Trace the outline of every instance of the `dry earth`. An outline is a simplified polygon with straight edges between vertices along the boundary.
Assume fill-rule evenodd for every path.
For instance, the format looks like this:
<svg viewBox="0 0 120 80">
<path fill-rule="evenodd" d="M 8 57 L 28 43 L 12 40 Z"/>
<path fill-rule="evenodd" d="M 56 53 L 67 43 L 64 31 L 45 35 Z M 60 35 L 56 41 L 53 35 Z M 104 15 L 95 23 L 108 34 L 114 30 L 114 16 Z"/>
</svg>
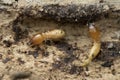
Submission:
<svg viewBox="0 0 120 80">
<path fill-rule="evenodd" d="M 89 54 L 89 51 L 92 45 L 92 41 L 89 36 L 88 32 L 88 28 L 85 24 L 65 22 L 61 22 L 55 21 L 51 19 L 45 20 L 47 19 L 34 18 L 34 16 L 30 17 L 25 15 L 18 17 L 19 15 L 19 8 L 23 7 L 23 8 L 29 5 L 36 6 L 34 5 L 42 4 L 40 5 L 49 4 L 58 4 L 62 5 L 73 4 L 73 3 L 78 5 L 78 4 L 82 3 L 86 4 L 90 3 L 94 4 L 99 2 L 99 0 L 83 0 L 85 1 L 79 0 L 44 0 L 46 1 L 40 0 L 34 0 L 36 1 L 30 0 L 0 0 L 1 4 L 0 9 L 0 80 L 119 80 L 120 78 L 120 17 L 119 4 L 120 0 L 115 1 L 119 3 L 112 2 L 112 0 L 108 1 L 109 3 L 114 5 L 115 4 L 114 12 L 108 12 L 110 13 L 108 17 L 103 16 L 99 19 L 95 21 L 96 26 L 100 29 L 101 33 L 101 40 L 102 44 L 101 51 L 97 57 L 91 62 L 91 64 L 86 67 L 80 67 L 80 62 L 87 57 L 85 56 Z M 54 29 L 62 29 L 65 31 L 66 35 L 64 39 L 56 42 L 48 40 L 37 46 L 32 47 L 29 43 L 31 38 L 34 34 L 41 33 Z M 17 6 L 17 9 L 14 7 Z"/>
</svg>

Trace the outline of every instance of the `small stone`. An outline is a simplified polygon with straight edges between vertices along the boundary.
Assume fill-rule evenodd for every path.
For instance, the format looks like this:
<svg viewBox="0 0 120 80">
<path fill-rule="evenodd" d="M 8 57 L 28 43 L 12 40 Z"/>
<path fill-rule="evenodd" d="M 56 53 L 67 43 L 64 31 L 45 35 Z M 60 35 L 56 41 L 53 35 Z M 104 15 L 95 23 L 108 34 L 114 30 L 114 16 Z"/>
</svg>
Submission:
<svg viewBox="0 0 120 80">
<path fill-rule="evenodd" d="M 0 54 L 0 59 L 2 59 L 2 54 Z"/>
<path fill-rule="evenodd" d="M 113 70 L 111 71 L 114 76 L 116 74 L 116 70 L 115 69 L 111 69 Z"/>
<path fill-rule="evenodd" d="M 108 5 L 104 5 L 103 8 L 104 12 L 105 11 L 109 10 L 109 6 Z"/>
<path fill-rule="evenodd" d="M 112 49 L 114 46 L 114 44 L 113 43 L 109 43 L 107 47 L 108 49 Z"/>
<path fill-rule="evenodd" d="M 18 58 L 17 61 L 18 61 L 20 65 L 25 63 L 26 62 L 21 59 L 23 58 Z"/>
<path fill-rule="evenodd" d="M 12 42 L 8 40 L 4 40 L 3 43 L 4 43 L 6 47 L 10 47 L 12 44 Z"/>
<path fill-rule="evenodd" d="M 109 60 L 111 61 L 107 61 L 102 64 L 103 67 L 111 67 L 113 65 L 113 61 Z"/>
<path fill-rule="evenodd" d="M 91 72 L 89 71 L 85 71 L 85 76 L 89 76 Z"/>
<path fill-rule="evenodd" d="M 12 59 L 9 58 L 7 58 L 1 61 L 4 63 L 6 63 Z"/>
</svg>

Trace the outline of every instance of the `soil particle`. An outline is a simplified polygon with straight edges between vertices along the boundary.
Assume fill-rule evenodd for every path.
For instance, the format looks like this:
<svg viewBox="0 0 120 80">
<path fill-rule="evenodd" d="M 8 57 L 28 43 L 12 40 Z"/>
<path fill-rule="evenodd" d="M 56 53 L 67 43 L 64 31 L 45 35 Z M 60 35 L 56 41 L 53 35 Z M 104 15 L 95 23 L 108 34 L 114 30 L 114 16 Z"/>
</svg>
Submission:
<svg viewBox="0 0 120 80">
<path fill-rule="evenodd" d="M 113 75 L 116 75 L 116 71 L 117 70 L 113 69 L 111 71 Z"/>
<path fill-rule="evenodd" d="M 36 58 L 39 56 L 39 51 L 35 51 L 37 50 L 33 51 L 28 51 L 28 55 L 32 55 L 35 59 Z"/>
<path fill-rule="evenodd" d="M 59 61 L 56 61 L 56 62 L 52 64 L 54 70 L 55 69 L 59 69 L 62 65 L 63 64 Z"/>
<path fill-rule="evenodd" d="M 107 47 L 109 49 L 110 49 L 114 48 L 114 44 L 113 43 L 109 43 Z"/>
<path fill-rule="evenodd" d="M 24 64 L 26 62 L 21 59 L 23 58 L 18 58 L 17 60 L 19 63 L 19 65 Z"/>
<path fill-rule="evenodd" d="M 102 64 L 100 64 L 104 67 L 111 67 L 113 65 L 113 61 L 111 60 L 107 61 L 106 61 Z"/>
<path fill-rule="evenodd" d="M 64 62 L 67 63 L 72 62 L 74 60 L 70 58 L 72 57 L 66 57 L 65 59 L 64 57 Z M 73 55 L 73 57 L 74 57 L 74 56 Z"/>
<path fill-rule="evenodd" d="M 72 74 L 80 74 L 83 70 L 83 68 L 78 66 L 73 65 L 70 70 L 69 73 Z"/>
<path fill-rule="evenodd" d="M 46 40 L 42 42 L 45 44 L 51 46 L 53 43 L 54 42 L 50 40 Z"/>
<path fill-rule="evenodd" d="M 1 54 L 0 54 L 0 58 L 1 60 L 3 55 Z"/>
<path fill-rule="evenodd" d="M 11 60 L 11 58 L 6 58 L 1 61 L 4 63 L 4 64 Z"/>
<path fill-rule="evenodd" d="M 99 3 L 104 3 L 104 0 L 99 0 Z"/>
<path fill-rule="evenodd" d="M 15 0 L 17 2 L 20 0 Z"/>
<path fill-rule="evenodd" d="M 12 42 L 8 40 L 4 40 L 3 43 L 4 43 L 6 47 L 10 47 L 11 46 L 13 42 Z"/>
<path fill-rule="evenodd" d="M 13 25 L 12 29 L 15 34 L 14 36 L 14 40 L 17 42 L 21 39 L 26 38 L 28 34 L 28 30 L 24 27 L 23 29 L 22 26 L 18 25 Z"/>
<path fill-rule="evenodd" d="M 42 56 L 47 57 L 49 56 L 49 52 L 46 52 L 42 54 Z"/>
<path fill-rule="evenodd" d="M 4 38 L 2 37 L 4 36 L 0 35 L 0 41 Z"/>
</svg>

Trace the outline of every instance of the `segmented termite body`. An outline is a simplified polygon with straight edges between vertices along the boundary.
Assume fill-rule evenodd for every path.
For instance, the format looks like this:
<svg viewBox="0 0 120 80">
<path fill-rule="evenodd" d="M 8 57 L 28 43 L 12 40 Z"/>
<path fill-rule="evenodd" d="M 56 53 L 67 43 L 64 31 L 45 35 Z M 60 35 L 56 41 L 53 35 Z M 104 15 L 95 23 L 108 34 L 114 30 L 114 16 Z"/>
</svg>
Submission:
<svg viewBox="0 0 120 80">
<path fill-rule="evenodd" d="M 98 54 L 100 50 L 101 44 L 100 36 L 100 32 L 92 23 L 88 25 L 89 27 L 89 31 L 90 37 L 91 37 L 93 41 L 93 45 L 91 49 L 90 50 L 88 57 L 88 59 L 83 62 L 82 66 L 87 66 Z"/>
<path fill-rule="evenodd" d="M 58 40 L 64 37 L 65 36 L 65 32 L 63 30 L 59 29 L 57 29 L 43 33 L 39 34 L 37 34 L 34 36 L 33 37 L 31 40 L 32 44 L 34 45 L 38 45 L 43 42 L 43 41 L 47 39 L 54 40 Z"/>
</svg>

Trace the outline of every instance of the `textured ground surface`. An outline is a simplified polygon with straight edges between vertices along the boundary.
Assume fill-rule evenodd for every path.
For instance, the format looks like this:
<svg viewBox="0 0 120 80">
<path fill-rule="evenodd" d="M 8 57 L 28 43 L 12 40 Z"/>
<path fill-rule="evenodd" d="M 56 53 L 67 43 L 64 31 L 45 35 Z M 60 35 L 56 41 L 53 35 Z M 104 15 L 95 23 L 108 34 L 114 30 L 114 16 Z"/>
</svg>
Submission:
<svg viewBox="0 0 120 80">
<path fill-rule="evenodd" d="M 120 24 L 120 20 L 119 5 L 120 4 L 116 3 L 116 8 L 114 9 L 119 10 L 114 12 L 110 12 L 109 16 L 105 17 L 103 16 L 99 19 L 95 21 L 96 26 L 100 28 L 101 34 L 102 45 L 100 54 L 98 55 L 88 67 L 82 68 L 81 69 L 80 64 L 85 57 L 89 54 L 89 50 L 92 46 L 92 42 L 89 36 L 87 26 L 82 24 L 77 23 L 61 22 L 57 22 L 51 19 L 46 20 L 38 18 L 39 14 L 36 18 L 27 14 L 22 16 L 18 17 L 20 19 L 16 20 L 15 20 L 18 15 L 19 9 L 18 10 L 13 7 L 14 5 L 11 6 L 12 2 L 16 2 L 13 0 L 0 0 L 4 2 L 0 3 L 5 7 L 4 9 L 1 5 L 0 10 L 0 80 L 119 80 L 120 78 Z M 41 33 L 47 31 L 52 30 L 55 29 L 63 29 L 66 33 L 65 39 L 57 42 L 49 41 L 47 41 L 42 44 L 38 46 L 32 47 L 29 44 L 30 39 L 33 35 L 37 33 Z M 35 2 L 30 2 L 33 0 L 25 0 L 29 2 L 24 2 L 24 0 L 18 0 L 17 7 L 25 6 L 29 4 L 30 5 L 36 5 L 36 2 L 42 5 L 54 3 L 55 4 L 60 3 L 58 4 L 64 5 L 67 3 L 71 4 L 71 2 L 77 4 L 82 2 L 80 1 L 82 0 L 76 0 L 73 2 L 73 0 L 63 0 L 65 1 L 57 0 L 49 0 L 51 1 L 45 0 L 46 1 L 40 0 L 35 0 Z M 92 3 L 97 3 L 100 1 L 96 0 L 87 0 L 81 3 L 87 4 L 88 2 L 94 4 Z M 6 6 L 8 5 L 9 3 L 11 7 Z M 116 2 L 111 2 L 111 4 L 113 3 L 114 4 Z M 115 0 L 118 1 L 119 3 L 119 0 Z"/>
</svg>

